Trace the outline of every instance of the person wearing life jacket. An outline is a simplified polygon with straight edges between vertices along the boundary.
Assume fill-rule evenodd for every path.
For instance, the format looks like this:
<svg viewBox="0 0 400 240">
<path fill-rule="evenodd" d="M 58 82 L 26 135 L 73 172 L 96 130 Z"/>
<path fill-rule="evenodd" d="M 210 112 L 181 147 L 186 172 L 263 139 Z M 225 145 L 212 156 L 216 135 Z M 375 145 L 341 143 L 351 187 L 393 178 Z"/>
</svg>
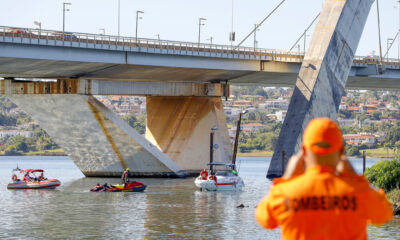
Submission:
<svg viewBox="0 0 400 240">
<path fill-rule="evenodd" d="M 129 182 L 129 173 L 130 169 L 128 168 L 126 168 L 126 169 L 123 173 L 121 177 L 123 184 L 127 184 L 125 183 Z"/>
<path fill-rule="evenodd" d="M 32 179 L 29 174 L 29 172 L 27 172 L 24 176 L 24 180 L 27 181 L 32 181 Z"/>
<path fill-rule="evenodd" d="M 302 149 L 295 155 L 290 158 L 283 177 L 274 179 L 274 184 L 265 198 L 261 201 L 256 210 L 256 219 L 262 227 L 272 229 L 281 226 L 282 239 L 368 239 L 366 230 L 367 224 L 383 224 L 389 221 L 393 215 L 392 208 L 382 189 L 378 190 L 371 188 L 367 180 L 362 176 L 357 175 L 349 161 L 344 155 L 344 145 L 341 132 L 336 122 L 328 118 L 317 118 L 312 120 L 304 131 Z"/>
</svg>

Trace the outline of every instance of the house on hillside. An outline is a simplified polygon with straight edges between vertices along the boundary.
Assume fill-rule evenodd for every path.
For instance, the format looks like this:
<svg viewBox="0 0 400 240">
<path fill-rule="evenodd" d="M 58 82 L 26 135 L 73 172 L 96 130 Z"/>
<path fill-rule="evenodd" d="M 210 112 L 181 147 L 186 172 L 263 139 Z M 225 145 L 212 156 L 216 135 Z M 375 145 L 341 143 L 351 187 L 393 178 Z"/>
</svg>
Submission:
<svg viewBox="0 0 400 240">
<path fill-rule="evenodd" d="M 358 145 L 365 143 L 370 144 L 374 144 L 376 141 L 376 136 L 371 134 L 347 134 L 343 135 L 343 138 L 347 144 L 351 144 Z"/>
</svg>

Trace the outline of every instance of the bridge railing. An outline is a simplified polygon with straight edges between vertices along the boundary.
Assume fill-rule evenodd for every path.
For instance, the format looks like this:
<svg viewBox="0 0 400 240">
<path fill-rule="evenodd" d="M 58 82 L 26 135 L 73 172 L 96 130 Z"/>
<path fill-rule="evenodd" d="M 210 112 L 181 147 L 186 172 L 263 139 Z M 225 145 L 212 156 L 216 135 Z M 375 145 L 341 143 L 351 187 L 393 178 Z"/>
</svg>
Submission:
<svg viewBox="0 0 400 240">
<path fill-rule="evenodd" d="M 200 43 L 176 41 L 157 39 L 140 38 L 75 32 L 68 32 L 40 29 L 22 28 L 6 26 L 0 26 L 0 41 L 17 43 L 58 46 L 64 46 L 86 48 L 104 49 L 165 54 L 190 55 L 209 57 L 248 59 L 271 61 L 296 62 L 302 62 L 304 56 L 304 52 L 281 50 L 272 49 L 236 46 L 205 43 Z M 353 61 L 357 63 L 374 64 L 378 64 L 379 60 L 375 57 L 355 57 Z M 382 60 L 386 64 L 400 66 L 399 59 L 390 59 L 386 58 Z"/>
</svg>

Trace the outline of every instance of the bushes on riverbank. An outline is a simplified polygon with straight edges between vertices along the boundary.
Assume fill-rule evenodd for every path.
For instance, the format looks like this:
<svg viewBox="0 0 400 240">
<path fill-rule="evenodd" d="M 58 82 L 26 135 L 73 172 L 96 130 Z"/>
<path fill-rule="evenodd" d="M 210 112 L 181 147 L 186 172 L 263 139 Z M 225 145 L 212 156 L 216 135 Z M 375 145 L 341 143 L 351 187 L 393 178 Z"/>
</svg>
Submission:
<svg viewBox="0 0 400 240">
<path fill-rule="evenodd" d="M 390 160 L 383 160 L 376 163 L 370 168 L 367 169 L 365 173 L 366 178 L 370 181 L 370 183 L 377 187 L 385 190 L 388 198 L 393 205 L 395 215 L 400 215 L 400 158 Z"/>
</svg>

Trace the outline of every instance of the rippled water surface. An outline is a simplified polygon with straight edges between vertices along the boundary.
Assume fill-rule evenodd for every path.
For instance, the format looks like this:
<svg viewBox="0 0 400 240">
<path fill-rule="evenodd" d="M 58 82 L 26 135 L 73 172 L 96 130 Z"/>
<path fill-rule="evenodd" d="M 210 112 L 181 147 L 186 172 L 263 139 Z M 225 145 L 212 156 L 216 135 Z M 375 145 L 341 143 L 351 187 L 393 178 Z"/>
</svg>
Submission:
<svg viewBox="0 0 400 240">
<path fill-rule="evenodd" d="M 1 201 L 0 228 L 0 239 L 162 239 L 279 239 L 279 229 L 272 231 L 265 230 L 258 226 L 254 219 L 255 207 L 272 185 L 265 177 L 270 158 L 240 158 L 240 167 L 239 172 L 245 183 L 245 189 L 241 192 L 201 192 L 196 189 L 193 182 L 194 178 L 182 179 L 136 179 L 149 185 L 144 193 L 92 193 L 88 190 L 97 183 L 116 183 L 120 179 L 85 178 L 76 166 L 66 157 L 0 157 L 0 196 Z M 11 179 L 11 169 L 15 168 L 16 164 L 21 168 L 41 168 L 45 169 L 49 178 L 58 178 L 63 184 L 55 190 L 7 190 L 6 186 Z M 400 218 L 395 218 L 389 223 L 381 227 L 369 226 L 368 231 L 370 239 L 400 239 Z M 357 170 L 362 172 L 362 164 L 360 160 L 352 160 Z M 235 207 L 242 203 L 247 207 L 241 209 Z M 372 165 L 375 160 L 368 160 L 367 165 Z"/>
</svg>

